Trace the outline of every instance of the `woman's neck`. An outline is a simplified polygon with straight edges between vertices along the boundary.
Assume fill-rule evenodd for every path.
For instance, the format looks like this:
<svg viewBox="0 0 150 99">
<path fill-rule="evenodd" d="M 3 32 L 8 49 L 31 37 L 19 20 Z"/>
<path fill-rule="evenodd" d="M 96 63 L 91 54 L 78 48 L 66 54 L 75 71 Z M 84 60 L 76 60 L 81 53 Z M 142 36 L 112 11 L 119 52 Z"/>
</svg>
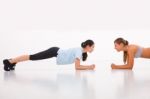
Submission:
<svg viewBox="0 0 150 99">
<path fill-rule="evenodd" d="M 128 51 L 128 45 L 126 45 L 123 50 L 124 51 Z"/>
<path fill-rule="evenodd" d="M 86 54 L 87 50 L 83 48 L 82 50 L 84 54 L 85 52 Z"/>
</svg>

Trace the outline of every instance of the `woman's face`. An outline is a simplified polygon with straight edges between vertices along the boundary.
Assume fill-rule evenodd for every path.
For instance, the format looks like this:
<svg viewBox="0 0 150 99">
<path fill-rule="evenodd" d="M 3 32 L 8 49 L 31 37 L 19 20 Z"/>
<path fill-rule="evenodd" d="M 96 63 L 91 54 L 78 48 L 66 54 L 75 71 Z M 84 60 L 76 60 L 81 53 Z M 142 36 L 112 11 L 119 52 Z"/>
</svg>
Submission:
<svg viewBox="0 0 150 99">
<path fill-rule="evenodd" d="M 93 52 L 95 45 L 89 46 L 90 45 L 86 46 L 87 52 L 89 52 L 89 53 Z"/>
<path fill-rule="evenodd" d="M 120 43 L 121 44 L 115 43 L 114 42 L 115 49 L 119 52 L 123 50 L 124 46 L 124 44 Z"/>
</svg>

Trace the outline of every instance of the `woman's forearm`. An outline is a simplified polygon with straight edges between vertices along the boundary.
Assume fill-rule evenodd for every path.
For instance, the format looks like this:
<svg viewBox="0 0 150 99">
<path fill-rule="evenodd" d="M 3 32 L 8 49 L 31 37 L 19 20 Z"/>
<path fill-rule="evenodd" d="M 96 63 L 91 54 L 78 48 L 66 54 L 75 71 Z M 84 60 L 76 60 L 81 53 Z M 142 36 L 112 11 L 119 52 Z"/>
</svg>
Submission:
<svg viewBox="0 0 150 99">
<path fill-rule="evenodd" d="M 89 70 L 94 69 L 94 66 L 88 65 L 78 65 L 80 66 L 76 66 L 76 70 Z"/>
<path fill-rule="evenodd" d="M 134 66 L 128 65 L 114 65 L 114 69 L 132 69 L 133 67 Z"/>
</svg>

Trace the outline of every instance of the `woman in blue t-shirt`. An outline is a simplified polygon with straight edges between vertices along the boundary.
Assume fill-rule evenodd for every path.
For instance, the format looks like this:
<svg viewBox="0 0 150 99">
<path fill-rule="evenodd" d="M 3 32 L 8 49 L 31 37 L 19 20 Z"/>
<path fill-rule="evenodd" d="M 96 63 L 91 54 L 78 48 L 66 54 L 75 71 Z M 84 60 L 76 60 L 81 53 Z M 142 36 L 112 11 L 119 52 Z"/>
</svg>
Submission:
<svg viewBox="0 0 150 99">
<path fill-rule="evenodd" d="M 16 63 L 17 63 L 30 60 L 34 61 L 35 60 L 40 60 L 50 58 L 56 57 L 57 64 L 59 65 L 63 65 L 75 63 L 75 66 L 76 70 L 93 70 L 95 67 L 94 63 L 93 65 L 89 65 L 85 66 L 81 65 L 80 62 L 81 60 L 84 61 L 86 60 L 88 55 L 87 56 L 87 52 L 91 53 L 94 49 L 94 42 L 91 40 L 87 40 L 81 44 L 81 47 L 77 48 L 72 48 L 65 50 L 61 49 L 58 47 L 52 47 L 44 51 L 31 55 L 24 55 L 16 57 L 17 58 L 7 59 L 3 60 L 4 68 L 5 71 L 15 70 L 15 67 Z"/>
</svg>

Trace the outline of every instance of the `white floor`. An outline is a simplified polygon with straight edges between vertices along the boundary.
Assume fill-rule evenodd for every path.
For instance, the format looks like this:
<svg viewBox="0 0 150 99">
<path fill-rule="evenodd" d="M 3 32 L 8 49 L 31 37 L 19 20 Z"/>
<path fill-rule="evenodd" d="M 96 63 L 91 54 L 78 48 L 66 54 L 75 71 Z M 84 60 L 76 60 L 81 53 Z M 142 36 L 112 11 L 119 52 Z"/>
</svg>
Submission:
<svg viewBox="0 0 150 99">
<path fill-rule="evenodd" d="M 93 36 L 92 32 L 87 32 L 89 33 L 84 32 L 82 33 L 78 32 L 78 34 L 74 33 L 68 33 L 70 32 L 65 33 L 41 32 L 35 33 L 37 32 L 22 32 L 24 33 L 16 32 L 12 33 L 13 39 L 10 35 L 9 39 L 4 39 L 11 33 L 5 33 L 5 31 L 1 37 L 0 35 L 0 41 L 1 39 L 0 45 L 4 47 L 0 51 L 1 58 L 0 67 L 0 99 L 150 99 L 150 61 L 145 59 L 135 59 L 135 65 L 133 70 L 111 70 L 110 65 L 113 62 L 117 64 L 122 64 L 122 53 L 117 53 L 114 49 L 113 40 L 119 36 L 126 37 L 132 43 L 138 44 L 142 46 L 148 46 L 149 48 L 150 36 L 149 31 L 140 31 L 136 30 L 135 32 L 131 31 L 122 33 L 122 30 L 118 35 L 117 31 L 104 31 L 96 32 Z M 2 60 L 6 58 L 11 58 L 19 55 L 26 54 L 33 54 L 37 52 L 41 51 L 53 46 L 59 46 L 60 48 L 64 48 L 79 47 L 82 41 L 83 41 L 89 38 L 92 39 L 96 42 L 95 50 L 91 55 L 90 53 L 86 64 L 96 64 L 96 69 L 93 71 L 75 71 L 74 65 L 58 66 L 55 63 L 55 59 L 50 59 L 41 61 L 31 62 L 25 62 L 17 64 L 16 71 L 12 72 L 4 72 L 3 69 Z M 137 37 L 137 33 L 141 33 L 145 36 L 139 36 Z M 11 43 L 9 42 L 13 42 L 14 46 L 7 46 Z M 105 35 L 99 36 L 100 33 L 106 34 Z M 33 39 L 34 35 L 37 37 Z M 136 38 L 132 39 L 132 37 L 136 37 Z M 18 35 L 20 35 L 18 40 Z M 41 37 L 43 38 L 41 41 Z"/>
<path fill-rule="evenodd" d="M 17 71 L 9 72 L 4 72 L 1 68 L 0 73 L 0 99 L 150 99 L 150 67 L 146 62 L 140 63 L 139 61 L 139 65 L 135 66 L 133 70 L 111 70 L 109 65 L 108 63 L 110 62 L 105 61 L 97 62 L 97 68 L 93 71 L 75 71 L 73 65 L 65 66 L 58 66 L 54 65 L 48 66 L 48 63 L 45 67 L 40 65 L 45 63 L 41 61 L 41 64 L 36 67 L 37 63 L 39 62 L 27 63 L 22 63 L 17 65 L 16 70 Z M 139 66 L 142 64 L 143 64 L 143 66 Z"/>
</svg>

